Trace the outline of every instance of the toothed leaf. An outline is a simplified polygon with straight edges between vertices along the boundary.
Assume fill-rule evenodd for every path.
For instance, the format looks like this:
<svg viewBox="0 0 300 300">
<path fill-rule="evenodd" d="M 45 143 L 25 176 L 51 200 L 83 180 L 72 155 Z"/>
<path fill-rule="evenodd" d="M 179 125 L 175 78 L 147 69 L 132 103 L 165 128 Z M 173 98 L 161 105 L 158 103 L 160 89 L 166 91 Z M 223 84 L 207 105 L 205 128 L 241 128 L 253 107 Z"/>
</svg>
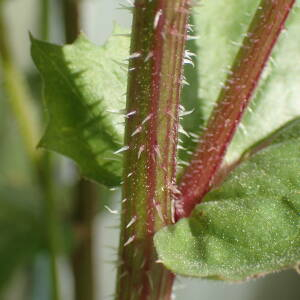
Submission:
<svg viewBox="0 0 300 300">
<path fill-rule="evenodd" d="M 271 143 L 268 147 L 252 155 L 250 159 L 245 161 L 230 174 L 228 178 L 221 187 L 209 193 L 202 204 L 196 207 L 189 218 L 183 219 L 176 224 L 163 229 L 155 235 L 155 243 L 159 258 L 167 268 L 180 275 L 210 278 L 234 281 L 239 281 L 258 276 L 290 267 L 296 267 L 300 260 L 300 118 L 290 123 L 267 140 L 261 141 Z"/>
<path fill-rule="evenodd" d="M 128 56 L 129 40 L 119 36 L 110 38 L 104 46 L 97 46 L 88 41 L 86 37 L 82 35 L 71 45 L 59 46 L 32 39 L 32 57 L 43 78 L 45 87 L 45 98 L 46 106 L 49 116 L 49 123 L 39 146 L 41 146 L 69 157 L 77 162 L 84 176 L 108 186 L 114 186 L 120 183 L 122 168 L 121 155 L 113 153 L 122 147 L 123 137 L 123 126 L 124 116 L 113 111 L 119 111 L 125 107 L 125 98 L 127 71 L 123 61 Z"/>
<path fill-rule="evenodd" d="M 227 153 L 226 162 L 231 163 L 237 159 L 250 146 L 282 126 L 288 121 L 300 115 L 300 111 L 298 87 L 300 80 L 300 37 L 299 33 L 300 19 L 300 1 L 297 2 L 286 24 L 287 31 L 282 33 L 264 72 L 257 90 L 244 116 L 241 124 Z M 205 1 L 194 9 L 195 29 L 194 34 L 200 36 L 197 40 L 197 64 L 199 87 L 199 95 L 198 104 L 202 111 L 204 123 L 198 118 L 198 126 L 205 124 L 217 99 L 230 67 L 246 33 L 251 20 L 261 0 L 243 0 L 237 1 L 233 0 L 225 1 L 219 0 L 217 1 Z M 201 131 L 196 126 L 192 131 Z"/>
</svg>

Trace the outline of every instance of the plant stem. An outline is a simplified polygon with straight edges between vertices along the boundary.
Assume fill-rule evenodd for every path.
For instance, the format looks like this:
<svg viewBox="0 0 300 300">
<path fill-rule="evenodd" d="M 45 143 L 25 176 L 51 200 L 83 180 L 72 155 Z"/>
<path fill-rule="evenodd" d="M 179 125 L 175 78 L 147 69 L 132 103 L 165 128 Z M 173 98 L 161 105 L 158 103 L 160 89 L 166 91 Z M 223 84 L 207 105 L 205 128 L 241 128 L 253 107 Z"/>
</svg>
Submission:
<svg viewBox="0 0 300 300">
<path fill-rule="evenodd" d="M 72 43 L 77 37 L 80 31 L 80 16 L 79 1 L 81 0 L 64 0 L 63 3 L 64 18 L 65 24 L 65 35 L 67 43 Z"/>
<path fill-rule="evenodd" d="M 47 248 L 49 252 L 50 261 L 51 283 L 51 300 L 60 300 L 59 282 L 58 267 L 57 258 L 57 254 L 59 247 L 59 219 L 58 215 L 53 182 L 53 166 L 51 156 L 49 153 L 45 153 L 42 158 L 39 168 L 38 172 L 40 185 L 43 191 L 44 201 L 43 212 L 44 212 L 46 232 L 47 236 Z"/>
<path fill-rule="evenodd" d="M 95 281 L 94 274 L 93 251 L 93 221 L 97 211 L 97 204 L 99 201 L 99 191 L 94 183 L 81 179 L 76 187 L 76 198 L 74 202 L 73 222 L 79 234 L 74 251 L 72 255 L 72 262 L 75 284 L 75 296 L 76 300 L 83 300 L 87 299 L 91 300 L 95 299 Z M 77 37 L 80 31 L 80 15 L 79 0 L 64 0 L 63 4 L 64 14 L 65 35 L 67 43 L 73 43 Z"/>
<path fill-rule="evenodd" d="M 174 275 L 157 262 L 157 258 L 153 243 L 153 235 L 158 229 L 174 221 L 174 209 L 172 198 L 175 189 L 176 153 L 178 134 L 178 117 L 185 43 L 187 32 L 189 1 L 183 0 L 135 0 L 134 8 L 127 102 L 127 112 L 129 116 L 126 120 L 125 135 L 125 145 L 129 150 L 125 152 L 124 161 L 124 176 L 122 214 L 116 294 L 116 300 L 135 300 L 140 299 L 147 300 L 170 299 Z"/>
<path fill-rule="evenodd" d="M 76 190 L 77 199 L 75 199 L 74 216 L 74 221 L 78 234 L 77 244 L 72 256 L 72 264 L 74 273 L 75 287 L 75 294 L 76 300 L 95 299 L 95 289 L 93 261 L 93 222 L 97 209 L 98 188 L 93 184 L 83 179 L 82 179 L 77 186 L 77 192 Z"/>
<path fill-rule="evenodd" d="M 57 208 L 54 185 L 53 162 L 52 153 L 45 151 L 44 150 L 42 159 L 38 167 L 38 171 L 40 183 L 43 190 L 44 198 L 44 206 L 45 222 L 47 230 L 47 234 L 48 248 L 50 259 L 51 283 L 51 299 L 56 300 L 60 300 L 59 278 L 57 256 L 60 241 L 59 240 L 60 235 L 59 232 L 59 218 Z M 41 4 L 41 37 L 46 41 L 48 41 L 50 33 L 50 0 L 43 0 Z"/>
<path fill-rule="evenodd" d="M 49 27 L 50 21 L 49 23 L 50 16 L 49 12 L 50 10 L 49 8 L 50 4 L 49 0 L 41 0 L 41 4 L 40 2 L 41 8 L 40 20 L 41 28 L 41 37 L 43 40 L 48 41 L 49 39 L 49 34 L 50 32 Z"/>
<path fill-rule="evenodd" d="M 177 219 L 188 216 L 196 204 L 200 202 L 203 197 L 210 189 L 212 185 L 214 177 L 219 169 L 229 144 L 245 110 L 254 91 L 257 85 L 261 74 L 280 33 L 284 27 L 285 22 L 295 1 L 293 0 L 262 0 L 259 6 L 238 54 L 235 60 L 225 85 L 220 94 L 217 105 L 212 114 L 205 131 L 194 155 L 181 180 L 179 188 L 180 192 L 178 201 L 176 201 L 176 215 Z"/>
</svg>

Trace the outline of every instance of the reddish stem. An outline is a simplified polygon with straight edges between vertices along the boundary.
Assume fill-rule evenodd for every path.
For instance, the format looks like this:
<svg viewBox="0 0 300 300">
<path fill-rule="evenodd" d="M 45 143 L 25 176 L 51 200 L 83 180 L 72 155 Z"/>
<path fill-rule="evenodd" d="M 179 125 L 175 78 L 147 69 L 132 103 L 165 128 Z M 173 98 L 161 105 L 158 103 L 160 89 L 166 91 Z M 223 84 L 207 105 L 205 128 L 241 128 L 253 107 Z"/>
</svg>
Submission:
<svg viewBox="0 0 300 300">
<path fill-rule="evenodd" d="M 229 144 L 253 93 L 258 83 L 259 79 L 274 46 L 283 28 L 290 11 L 296 0 L 262 0 L 252 22 L 238 54 L 234 62 L 232 69 L 225 86 L 222 90 L 218 99 L 217 105 L 212 114 L 207 127 L 198 146 L 194 155 L 181 180 L 179 188 L 180 192 L 176 206 L 176 215 L 177 219 L 188 216 L 195 206 L 211 188 L 214 177 L 219 169 Z"/>
</svg>

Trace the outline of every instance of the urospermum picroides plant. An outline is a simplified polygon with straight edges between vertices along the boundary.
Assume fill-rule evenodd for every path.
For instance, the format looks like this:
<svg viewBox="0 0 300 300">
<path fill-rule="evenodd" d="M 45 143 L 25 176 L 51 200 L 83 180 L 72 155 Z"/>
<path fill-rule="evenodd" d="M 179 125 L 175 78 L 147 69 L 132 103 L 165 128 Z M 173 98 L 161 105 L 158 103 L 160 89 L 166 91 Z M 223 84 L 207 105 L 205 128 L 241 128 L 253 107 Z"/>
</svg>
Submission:
<svg viewBox="0 0 300 300">
<path fill-rule="evenodd" d="M 136 0 L 132 3 L 133 21 L 130 46 L 126 33 L 120 27 L 115 28 L 114 36 L 102 47 L 91 44 L 83 34 L 72 45 L 58 46 L 32 39 L 32 52 L 33 58 L 44 79 L 46 104 L 49 115 L 49 124 L 39 146 L 67 155 L 78 163 L 84 176 L 110 187 L 122 185 L 121 229 L 115 300 L 170 299 L 175 274 L 231 281 L 240 281 L 286 268 L 296 268 L 300 258 L 300 101 L 298 90 L 300 82 L 300 41 L 299 37 L 300 15 L 299 2 L 292 0 L 191 1 L 187 0 Z M 276 48 L 272 51 L 288 17 L 287 33 L 282 35 Z M 124 94 L 127 84 L 126 107 Z M 184 83 L 190 84 L 181 92 Z"/>
</svg>

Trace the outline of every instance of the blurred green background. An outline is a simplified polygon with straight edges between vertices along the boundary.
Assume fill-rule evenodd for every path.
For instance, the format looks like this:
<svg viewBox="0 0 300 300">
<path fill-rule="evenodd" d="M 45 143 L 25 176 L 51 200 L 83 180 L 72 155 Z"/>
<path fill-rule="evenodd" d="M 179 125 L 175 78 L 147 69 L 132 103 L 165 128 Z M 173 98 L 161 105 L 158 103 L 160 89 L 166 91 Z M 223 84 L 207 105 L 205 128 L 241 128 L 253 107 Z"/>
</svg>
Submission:
<svg viewBox="0 0 300 300">
<path fill-rule="evenodd" d="M 57 300 L 55 289 L 63 300 L 80 299 L 92 300 L 113 299 L 115 264 L 118 239 L 119 216 L 108 212 L 103 206 L 107 205 L 114 210 L 119 210 L 120 198 L 119 191 L 111 191 L 87 182 L 81 179 L 75 165 L 67 159 L 55 154 L 47 155 L 41 150 L 33 150 L 34 154 L 30 153 L 28 143 L 32 137 L 23 138 L 28 121 L 22 119 L 22 110 L 28 113 L 30 126 L 34 127 L 37 132 L 32 138 L 36 144 L 46 124 L 42 103 L 41 82 L 30 56 L 29 32 L 38 38 L 61 44 L 74 39 L 74 33 L 69 28 L 77 24 L 94 43 L 101 44 L 111 35 L 114 21 L 129 30 L 131 17 L 126 10 L 120 10 L 120 0 L 82 0 L 77 3 L 71 0 L 1 0 L 0 51 L 2 51 L 2 61 L 0 71 L 0 299 L 7 300 Z M 293 271 L 286 271 L 260 279 L 236 285 L 193 279 L 177 278 L 174 294 L 177 299 L 206 300 L 210 299 L 239 300 L 293 300 L 300 299 L 300 277 Z M 11 99 L 19 90 L 26 100 L 21 106 Z M 18 86 L 9 88 L 10 80 Z M 5 46 L 7 46 L 9 54 L 5 59 Z M 44 5 L 48 5 L 48 10 L 43 9 Z M 13 70 L 8 76 L 8 70 Z M 75 5 L 78 10 L 76 15 Z"/>
</svg>

